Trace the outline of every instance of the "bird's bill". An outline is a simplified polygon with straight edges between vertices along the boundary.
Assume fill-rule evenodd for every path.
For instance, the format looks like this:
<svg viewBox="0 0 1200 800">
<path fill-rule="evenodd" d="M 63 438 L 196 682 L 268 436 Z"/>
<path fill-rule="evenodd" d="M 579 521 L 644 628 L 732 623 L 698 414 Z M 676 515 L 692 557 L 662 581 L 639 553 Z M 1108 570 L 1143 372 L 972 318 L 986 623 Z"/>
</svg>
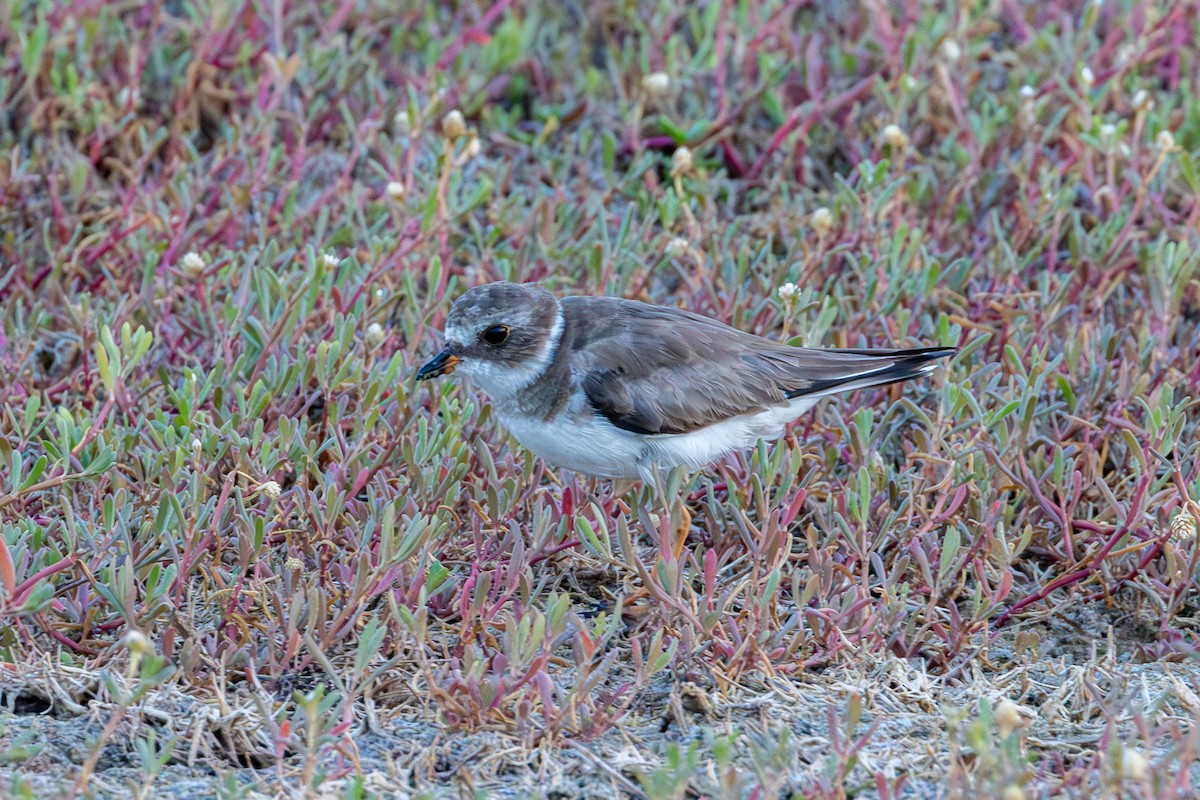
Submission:
<svg viewBox="0 0 1200 800">
<path fill-rule="evenodd" d="M 461 359 L 448 348 L 441 351 L 432 359 L 419 369 L 416 376 L 418 380 L 425 380 L 452 373 L 461 360 Z"/>
</svg>

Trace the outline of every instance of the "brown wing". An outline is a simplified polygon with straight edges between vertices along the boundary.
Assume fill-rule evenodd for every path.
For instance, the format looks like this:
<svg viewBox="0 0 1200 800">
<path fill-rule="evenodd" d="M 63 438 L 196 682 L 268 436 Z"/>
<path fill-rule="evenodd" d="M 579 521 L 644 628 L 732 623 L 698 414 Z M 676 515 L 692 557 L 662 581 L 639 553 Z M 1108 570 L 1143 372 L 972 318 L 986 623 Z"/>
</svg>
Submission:
<svg viewBox="0 0 1200 800">
<path fill-rule="evenodd" d="M 570 297 L 562 300 L 573 356 L 571 366 L 592 406 L 619 428 L 642 434 L 676 434 L 690 432 L 731 417 L 758 412 L 793 398 L 904 380 L 929 371 L 931 360 L 954 353 L 950 347 L 907 351 L 821 350 L 791 347 L 737 330 L 708 318 L 680 310 L 612 298 Z"/>
</svg>

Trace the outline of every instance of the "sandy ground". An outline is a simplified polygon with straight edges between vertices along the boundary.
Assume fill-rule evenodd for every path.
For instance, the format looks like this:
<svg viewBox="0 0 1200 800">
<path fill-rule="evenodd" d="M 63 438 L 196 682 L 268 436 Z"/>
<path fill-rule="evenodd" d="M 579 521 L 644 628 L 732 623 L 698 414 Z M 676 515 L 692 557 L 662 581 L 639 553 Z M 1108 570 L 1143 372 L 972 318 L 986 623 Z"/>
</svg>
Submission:
<svg viewBox="0 0 1200 800">
<path fill-rule="evenodd" d="M 332 776 L 313 797 L 345 797 L 353 774 L 376 796 L 601 798 L 643 796 L 643 778 L 663 765 L 672 742 L 697 758 L 689 780 L 662 796 L 747 796 L 761 784 L 760 797 L 819 796 L 845 746 L 848 702 L 856 695 L 863 710 L 849 740 L 870 732 L 843 784 L 849 796 L 876 796 L 875 776 L 905 777 L 899 797 L 989 796 L 1016 774 L 1034 798 L 1062 783 L 1041 768 L 1048 762 L 1092 776 L 1092 785 L 1059 786 L 1060 796 L 1088 797 L 1105 788 L 1093 784 L 1109 761 L 1116 782 L 1131 780 L 1116 763 L 1122 743 L 1150 760 L 1149 774 L 1171 771 L 1178 745 L 1166 731 L 1195 731 L 1200 714 L 1200 663 L 1137 663 L 1118 637 L 1075 620 L 1041 627 L 1039 649 L 1015 656 L 1007 634 L 951 680 L 928 672 L 921 661 L 890 657 L 862 660 L 788 678 L 751 676 L 724 691 L 666 674 L 600 739 L 566 742 L 505 731 L 451 732 L 417 702 L 375 707 L 342 755 L 326 747 L 317 766 Z M 255 710 L 230 706 L 224 720 L 206 703 L 169 688 L 146 698 L 140 720 L 129 716 L 102 751 L 88 787 L 95 798 L 299 797 L 303 758 L 297 755 L 260 770 L 223 759 L 211 747 L 238 724 L 253 727 Z M 5 679 L 0 785 L 9 797 L 21 779 L 39 798 L 67 795 L 112 712 L 108 703 L 82 698 L 83 714 L 45 701 L 65 684 L 80 685 L 79 678 L 45 668 Z M 1017 702 L 1021 717 L 1017 738 L 1025 765 L 989 757 L 985 751 L 1000 744 L 998 732 L 980 728 L 980 702 Z M 153 782 L 148 780 L 132 741 L 145 736 L 154 727 L 160 740 L 176 735 L 175 755 Z M 722 769 L 713 741 L 735 733 L 731 764 Z M 1192 782 L 1200 782 L 1200 767 L 1192 767 Z M 972 725 L 988 744 L 972 738 Z M 721 795 L 722 775 L 731 789 Z M 831 734 L 829 708 L 837 725 Z"/>
</svg>

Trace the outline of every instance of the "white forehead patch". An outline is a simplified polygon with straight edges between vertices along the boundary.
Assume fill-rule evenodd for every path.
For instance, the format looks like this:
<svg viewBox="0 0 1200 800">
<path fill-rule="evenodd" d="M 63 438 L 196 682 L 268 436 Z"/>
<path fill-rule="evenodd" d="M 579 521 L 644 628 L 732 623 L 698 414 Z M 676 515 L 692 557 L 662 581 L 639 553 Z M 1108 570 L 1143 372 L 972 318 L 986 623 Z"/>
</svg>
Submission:
<svg viewBox="0 0 1200 800">
<path fill-rule="evenodd" d="M 444 340 L 446 345 L 457 345 L 461 347 L 466 346 L 471 336 L 471 332 L 467 329 L 458 325 L 447 325 L 444 331 Z"/>
</svg>

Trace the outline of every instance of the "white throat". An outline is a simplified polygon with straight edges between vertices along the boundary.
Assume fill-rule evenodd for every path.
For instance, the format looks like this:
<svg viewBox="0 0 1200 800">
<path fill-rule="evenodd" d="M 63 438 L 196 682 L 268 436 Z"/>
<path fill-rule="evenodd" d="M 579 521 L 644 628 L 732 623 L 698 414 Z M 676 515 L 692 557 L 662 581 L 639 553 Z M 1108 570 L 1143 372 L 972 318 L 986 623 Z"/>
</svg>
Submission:
<svg viewBox="0 0 1200 800">
<path fill-rule="evenodd" d="M 541 349 L 532 357 L 520 364 L 511 365 L 473 360 L 464 360 L 459 369 L 495 401 L 503 401 L 514 397 L 541 377 L 553 360 L 561 343 L 564 324 L 562 309 L 558 307 L 555 319 Z"/>
</svg>

